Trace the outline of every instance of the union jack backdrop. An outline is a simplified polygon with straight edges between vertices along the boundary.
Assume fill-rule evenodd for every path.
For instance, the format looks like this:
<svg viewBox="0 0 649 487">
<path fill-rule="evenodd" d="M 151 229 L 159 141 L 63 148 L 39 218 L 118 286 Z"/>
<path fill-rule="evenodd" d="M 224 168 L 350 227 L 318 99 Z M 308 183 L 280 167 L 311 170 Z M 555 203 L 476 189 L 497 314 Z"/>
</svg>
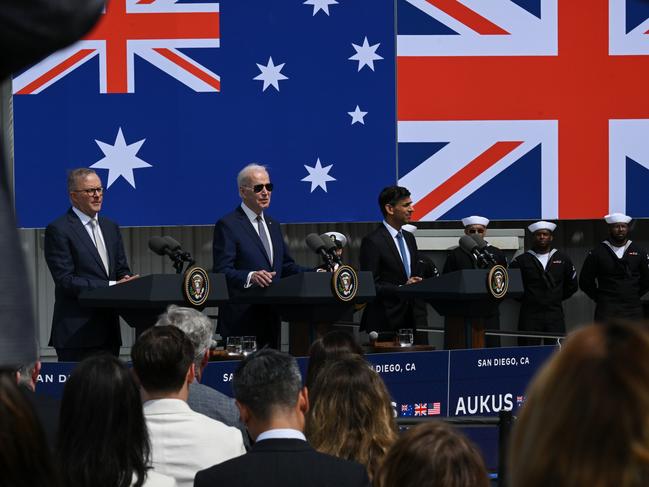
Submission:
<svg viewBox="0 0 649 487">
<path fill-rule="evenodd" d="M 284 222 L 366 221 L 380 218 L 375 198 L 382 187 L 397 182 L 412 190 L 417 220 L 458 219 L 474 212 L 493 219 L 598 218 L 614 210 L 649 217 L 649 200 L 643 196 L 649 184 L 649 1 L 641 0 L 220 0 L 110 0 L 100 23 L 86 38 L 22 72 L 14 77 L 16 204 L 21 227 L 42 227 L 66 209 L 65 169 L 82 166 L 95 167 L 107 186 L 104 213 L 126 226 L 210 224 L 237 204 L 236 172 L 249 161 L 267 164 L 276 186 L 270 212 Z M 34 194 L 48 204 L 34 205 Z"/>
</svg>

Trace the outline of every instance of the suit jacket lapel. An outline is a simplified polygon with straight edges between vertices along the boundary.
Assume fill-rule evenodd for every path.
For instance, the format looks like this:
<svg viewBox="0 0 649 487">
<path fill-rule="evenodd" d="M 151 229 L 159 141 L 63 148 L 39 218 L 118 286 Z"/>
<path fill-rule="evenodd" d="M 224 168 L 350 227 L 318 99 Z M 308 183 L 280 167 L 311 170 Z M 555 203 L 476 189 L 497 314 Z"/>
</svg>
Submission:
<svg viewBox="0 0 649 487">
<path fill-rule="evenodd" d="M 254 227 L 241 207 L 239 206 L 237 209 L 240 222 L 242 227 L 259 249 L 262 255 L 270 267 L 270 262 L 267 255 L 258 233 Z M 272 231 L 271 233 L 271 239 L 272 237 Z"/>
<path fill-rule="evenodd" d="M 404 281 L 407 280 L 407 277 L 403 261 L 399 252 L 395 241 L 390 234 L 385 225 L 381 224 L 382 233 L 387 247 L 390 249 L 390 254 L 392 257 L 396 268 L 400 269 L 404 279 Z"/>
<path fill-rule="evenodd" d="M 94 243 L 78 217 L 71 208 L 67 216 L 72 229 L 77 236 L 79 241 L 85 246 L 87 250 L 94 258 L 99 268 L 106 274 L 105 268 Z"/>
</svg>

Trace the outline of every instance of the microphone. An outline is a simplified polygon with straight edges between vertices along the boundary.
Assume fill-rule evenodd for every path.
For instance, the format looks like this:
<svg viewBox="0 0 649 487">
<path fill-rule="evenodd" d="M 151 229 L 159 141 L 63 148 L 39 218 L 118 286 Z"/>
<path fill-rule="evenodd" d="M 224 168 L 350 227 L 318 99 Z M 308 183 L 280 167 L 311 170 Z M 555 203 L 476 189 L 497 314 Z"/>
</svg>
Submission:
<svg viewBox="0 0 649 487">
<path fill-rule="evenodd" d="M 151 250 L 158 255 L 162 256 L 165 255 L 171 255 L 171 251 L 169 249 L 169 245 L 167 241 L 162 237 L 158 236 L 154 236 L 149 239 L 148 245 Z"/>
<path fill-rule="evenodd" d="M 476 234 L 469 235 L 476 243 L 480 253 L 484 255 L 486 260 L 492 265 L 496 265 L 497 263 L 495 256 L 488 250 L 488 244 L 480 235 Z"/>
<path fill-rule="evenodd" d="M 174 257 L 171 258 L 177 258 L 185 262 L 189 262 L 191 266 L 195 263 L 190 253 L 183 250 L 180 243 L 170 236 L 165 236 L 161 238 L 168 244 L 170 252 L 172 252 Z"/>
<path fill-rule="evenodd" d="M 375 346 L 375 344 L 379 336 L 379 335 L 376 331 L 372 331 L 368 334 L 369 336 L 369 342 L 371 346 Z"/>
<path fill-rule="evenodd" d="M 320 236 L 315 233 L 307 234 L 305 241 L 308 247 L 314 252 L 322 256 L 329 271 L 333 271 L 334 263 L 332 257 L 327 250 L 327 246 L 324 240 Z M 335 244 L 331 243 L 335 248 Z"/>
<path fill-rule="evenodd" d="M 477 264 L 479 268 L 485 268 L 489 266 L 489 264 L 483 254 L 480 250 L 476 241 L 472 237 L 468 235 L 463 235 L 459 240 L 459 246 L 466 252 L 473 256 L 476 260 Z"/>
<path fill-rule="evenodd" d="M 342 265 L 342 262 L 338 254 L 336 253 L 337 247 L 331 238 L 324 238 L 323 239 L 321 235 L 319 238 L 321 239 L 325 247 L 325 250 L 329 255 L 334 262 L 339 265 Z"/>
</svg>

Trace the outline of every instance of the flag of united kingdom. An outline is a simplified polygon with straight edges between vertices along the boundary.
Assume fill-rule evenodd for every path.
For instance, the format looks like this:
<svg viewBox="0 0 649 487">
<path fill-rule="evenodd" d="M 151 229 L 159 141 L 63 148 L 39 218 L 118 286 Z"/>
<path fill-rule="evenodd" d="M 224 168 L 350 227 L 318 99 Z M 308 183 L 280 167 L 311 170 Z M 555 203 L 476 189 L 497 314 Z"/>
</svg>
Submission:
<svg viewBox="0 0 649 487">
<path fill-rule="evenodd" d="M 581 0 L 398 0 L 398 34 L 397 38 L 399 181 L 412 191 L 417 220 L 456 219 L 474 212 L 502 219 L 563 218 L 599 218 L 610 211 L 624 211 L 636 216 L 649 216 L 649 206 L 642 190 L 649 182 L 649 98 L 645 82 L 649 69 L 649 5 L 641 0 L 615 0 L 592 2 Z"/>
</svg>

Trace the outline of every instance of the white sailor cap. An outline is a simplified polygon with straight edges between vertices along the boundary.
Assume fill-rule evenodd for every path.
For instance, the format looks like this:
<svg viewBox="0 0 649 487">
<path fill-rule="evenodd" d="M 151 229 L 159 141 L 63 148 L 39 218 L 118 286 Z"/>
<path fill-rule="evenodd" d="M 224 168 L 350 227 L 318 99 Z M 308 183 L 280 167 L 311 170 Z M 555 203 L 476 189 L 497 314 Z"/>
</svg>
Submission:
<svg viewBox="0 0 649 487">
<path fill-rule="evenodd" d="M 481 225 L 487 227 L 489 223 L 489 219 L 485 218 L 486 217 L 477 216 L 473 215 L 475 216 L 470 216 L 462 219 L 462 223 L 464 227 L 466 227 L 470 225 Z"/>
<path fill-rule="evenodd" d="M 539 221 L 537 222 L 532 224 L 528 226 L 528 230 L 532 233 L 535 233 L 536 231 L 543 230 L 548 230 L 553 233 L 556 228 L 556 224 L 555 224 L 551 222 L 543 221 Z"/>
<path fill-rule="evenodd" d="M 337 232 L 331 231 L 333 232 L 327 232 L 322 235 L 321 234 L 321 238 L 327 237 L 334 241 L 339 248 L 343 248 L 346 246 L 347 242 L 347 238 L 344 234 Z"/>
<path fill-rule="evenodd" d="M 613 213 L 606 215 L 604 218 L 607 224 L 625 223 L 627 224 L 631 221 L 631 217 L 621 213 Z"/>
<path fill-rule="evenodd" d="M 401 229 L 410 233 L 414 233 L 417 229 L 418 228 L 414 225 L 410 224 L 406 224 L 402 226 Z"/>
</svg>

